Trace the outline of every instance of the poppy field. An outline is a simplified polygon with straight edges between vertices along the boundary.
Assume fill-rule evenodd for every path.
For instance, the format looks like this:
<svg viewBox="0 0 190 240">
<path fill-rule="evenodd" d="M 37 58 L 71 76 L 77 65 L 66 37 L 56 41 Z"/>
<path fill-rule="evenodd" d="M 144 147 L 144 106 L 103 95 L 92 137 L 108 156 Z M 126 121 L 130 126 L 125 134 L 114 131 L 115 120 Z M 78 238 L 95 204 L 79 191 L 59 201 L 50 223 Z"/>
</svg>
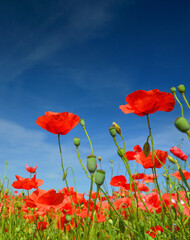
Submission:
<svg viewBox="0 0 190 240">
<path fill-rule="evenodd" d="M 101 168 L 101 158 L 94 155 L 92 144 L 85 125 L 85 120 L 74 114 L 67 112 L 57 113 L 49 111 L 37 118 L 36 123 L 45 130 L 51 133 L 58 143 L 60 160 L 63 176 L 59 181 L 64 181 L 65 187 L 57 191 L 55 189 L 43 190 L 43 180 L 37 177 L 37 166 L 26 166 L 26 171 L 30 174 L 29 179 L 15 174 L 16 180 L 11 184 L 11 188 L 5 187 L 7 163 L 6 165 L 4 179 L 1 179 L 0 224 L 0 239 L 38 240 L 45 239 L 53 240 L 58 239 L 76 239 L 93 240 L 97 239 L 124 240 L 149 240 L 153 239 L 184 240 L 190 240 L 190 185 L 187 181 L 190 177 L 190 168 L 188 164 L 188 156 L 180 148 L 173 146 L 165 151 L 156 148 L 151 131 L 150 115 L 163 110 L 166 115 L 174 109 L 176 103 L 181 106 L 181 114 L 174 122 L 174 128 L 184 134 L 185 141 L 190 141 L 190 126 L 188 121 L 185 117 L 182 102 L 190 111 L 190 107 L 185 95 L 185 85 L 170 88 L 171 93 L 163 92 L 157 89 L 148 91 L 138 90 L 129 94 L 125 99 L 127 104 L 118 106 L 124 114 L 134 114 L 147 119 L 147 125 L 149 134 L 143 146 L 135 145 L 132 152 L 127 150 L 120 126 L 115 121 L 109 129 L 110 135 L 113 140 L 113 146 L 123 162 L 127 172 L 128 181 L 124 175 L 113 176 L 110 180 L 111 193 L 104 189 L 106 170 Z M 61 138 L 75 128 L 79 123 L 82 127 L 90 144 L 91 154 L 87 156 L 85 163 L 80 156 L 80 138 L 74 138 L 74 146 L 78 160 L 85 173 L 83 181 L 89 181 L 89 193 L 78 193 L 74 187 L 69 185 L 67 178 L 69 167 L 64 165 L 61 143 Z M 152 175 L 144 172 L 131 172 L 130 161 L 135 161 L 145 169 L 152 169 Z M 162 174 L 165 184 L 162 189 L 158 181 L 161 176 L 156 171 L 162 168 Z M 178 169 L 171 173 L 167 167 L 166 162 Z M 148 183 L 154 184 L 154 188 L 150 189 Z M 23 193 L 17 193 L 18 188 Z M 187 166 L 184 170 L 182 166 Z M 92 188 L 96 188 L 95 193 Z M 180 102 L 178 96 L 182 99 Z"/>
</svg>

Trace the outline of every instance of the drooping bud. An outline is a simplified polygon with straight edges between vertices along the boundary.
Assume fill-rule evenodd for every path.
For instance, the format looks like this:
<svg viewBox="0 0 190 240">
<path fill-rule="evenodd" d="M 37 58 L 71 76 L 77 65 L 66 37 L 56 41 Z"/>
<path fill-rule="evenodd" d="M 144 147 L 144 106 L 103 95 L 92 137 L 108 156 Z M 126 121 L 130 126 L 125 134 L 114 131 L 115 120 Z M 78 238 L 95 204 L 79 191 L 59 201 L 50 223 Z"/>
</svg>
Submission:
<svg viewBox="0 0 190 240">
<path fill-rule="evenodd" d="M 84 119 L 80 119 L 80 122 L 81 126 L 85 126 L 85 122 Z"/>
<path fill-rule="evenodd" d="M 80 138 L 76 137 L 75 139 L 74 137 L 74 144 L 77 148 L 80 144 Z"/>
<path fill-rule="evenodd" d="M 175 121 L 174 123 L 177 129 L 180 131 L 185 133 L 185 132 L 189 131 L 190 127 L 189 122 L 183 117 L 178 117 Z"/>
<path fill-rule="evenodd" d="M 96 156 L 92 155 L 88 156 L 87 157 L 87 167 L 90 173 L 94 173 L 96 170 L 96 166 L 97 168 L 96 163 Z"/>
<path fill-rule="evenodd" d="M 121 134 L 121 129 L 119 125 L 117 123 L 113 122 L 113 126 L 116 128 L 116 132 L 119 134 Z"/>
<path fill-rule="evenodd" d="M 143 151 L 146 157 L 148 157 L 150 152 L 150 144 L 147 142 L 146 142 L 143 147 Z"/>
<path fill-rule="evenodd" d="M 171 163 L 175 164 L 175 161 L 173 157 L 169 156 L 168 155 L 168 159 Z"/>
<path fill-rule="evenodd" d="M 105 177 L 105 171 L 101 170 L 97 170 L 95 178 L 95 181 L 98 187 L 99 187 L 104 183 Z"/>
<path fill-rule="evenodd" d="M 115 137 L 117 133 L 116 130 L 117 129 L 113 126 L 109 128 L 110 133 L 112 137 Z"/>
<path fill-rule="evenodd" d="M 109 219 L 108 222 L 110 225 L 113 225 L 113 220 L 111 219 Z"/>
<path fill-rule="evenodd" d="M 185 91 L 185 86 L 184 85 L 180 85 L 178 86 L 178 90 L 180 93 L 184 93 Z"/>
<path fill-rule="evenodd" d="M 175 87 L 171 87 L 170 90 L 173 94 L 174 93 L 176 92 L 176 88 Z"/>
<path fill-rule="evenodd" d="M 125 152 L 124 149 L 120 148 L 120 150 L 119 148 L 117 152 L 118 154 L 121 158 L 125 156 Z"/>
</svg>

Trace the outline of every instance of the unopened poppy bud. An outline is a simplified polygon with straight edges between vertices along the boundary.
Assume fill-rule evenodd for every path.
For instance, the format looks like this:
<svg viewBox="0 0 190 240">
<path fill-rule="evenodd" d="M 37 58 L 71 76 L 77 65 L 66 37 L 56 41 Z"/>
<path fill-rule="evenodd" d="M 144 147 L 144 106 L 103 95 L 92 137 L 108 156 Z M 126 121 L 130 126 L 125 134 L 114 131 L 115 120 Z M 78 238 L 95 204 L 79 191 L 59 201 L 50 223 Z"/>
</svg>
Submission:
<svg viewBox="0 0 190 240">
<path fill-rule="evenodd" d="M 112 137 L 115 137 L 117 133 L 116 130 L 117 129 L 113 126 L 109 128 L 110 133 Z"/>
<path fill-rule="evenodd" d="M 190 191 L 186 192 L 186 197 L 189 201 L 190 199 Z"/>
<path fill-rule="evenodd" d="M 173 157 L 169 156 L 168 155 L 168 159 L 171 163 L 175 164 L 175 161 Z"/>
<path fill-rule="evenodd" d="M 76 137 L 75 139 L 74 137 L 74 144 L 77 148 L 80 144 L 80 138 Z"/>
<path fill-rule="evenodd" d="M 8 195 L 9 191 L 8 187 L 7 189 L 6 187 L 5 194 Z"/>
<path fill-rule="evenodd" d="M 182 216 L 184 215 L 184 209 L 181 203 L 179 202 L 177 202 L 177 209 L 178 213 Z"/>
<path fill-rule="evenodd" d="M 96 156 L 92 155 L 88 156 L 87 157 L 87 167 L 90 173 L 94 173 L 96 170 L 97 165 L 96 164 Z"/>
<path fill-rule="evenodd" d="M 124 149 L 120 148 L 120 150 L 119 148 L 117 152 L 118 154 L 121 158 L 125 156 L 125 152 Z"/>
<path fill-rule="evenodd" d="M 177 129 L 182 132 L 186 132 L 189 131 L 190 127 L 189 122 L 183 117 L 178 117 L 175 121 L 174 123 Z"/>
<path fill-rule="evenodd" d="M 64 182 L 67 176 L 67 172 L 65 171 L 63 175 L 62 179 Z"/>
<path fill-rule="evenodd" d="M 14 229 L 17 231 L 15 232 L 20 232 L 20 228 L 18 227 Z"/>
<path fill-rule="evenodd" d="M 170 90 L 173 94 L 174 93 L 176 92 L 176 88 L 175 87 L 171 87 Z"/>
<path fill-rule="evenodd" d="M 113 126 L 116 128 L 116 132 L 119 134 L 121 134 L 121 129 L 119 125 L 117 123 L 113 122 Z"/>
<path fill-rule="evenodd" d="M 105 171 L 101 170 L 97 170 L 95 178 L 95 181 L 98 187 L 99 187 L 104 183 L 105 177 Z"/>
<path fill-rule="evenodd" d="M 167 175 L 163 174 L 162 174 L 168 181 L 169 179 L 169 177 Z"/>
<path fill-rule="evenodd" d="M 113 220 L 111 219 L 109 219 L 108 222 L 110 225 L 113 225 Z"/>
<path fill-rule="evenodd" d="M 150 152 L 150 144 L 147 142 L 146 142 L 143 147 L 143 151 L 146 157 L 148 157 Z"/>
<path fill-rule="evenodd" d="M 99 155 L 98 159 L 101 163 L 101 157 Z"/>
<path fill-rule="evenodd" d="M 81 126 L 85 126 L 85 122 L 84 119 L 80 119 L 80 122 Z"/>
<path fill-rule="evenodd" d="M 71 215 L 67 214 L 66 213 L 66 217 L 65 215 L 67 222 L 69 222 L 71 221 Z"/>
<path fill-rule="evenodd" d="M 185 91 L 185 86 L 184 85 L 180 85 L 178 86 L 178 90 L 180 93 L 184 93 Z"/>
</svg>

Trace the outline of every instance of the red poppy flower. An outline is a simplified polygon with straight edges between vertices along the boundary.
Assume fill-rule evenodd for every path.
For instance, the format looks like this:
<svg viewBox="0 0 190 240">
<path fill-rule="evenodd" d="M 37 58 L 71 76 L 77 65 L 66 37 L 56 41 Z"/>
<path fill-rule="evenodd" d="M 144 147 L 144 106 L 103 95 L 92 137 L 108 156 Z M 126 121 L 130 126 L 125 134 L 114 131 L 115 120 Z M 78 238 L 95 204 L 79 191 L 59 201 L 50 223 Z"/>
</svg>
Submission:
<svg viewBox="0 0 190 240">
<path fill-rule="evenodd" d="M 155 175 L 151 174 L 150 175 L 146 175 L 143 180 L 142 182 L 151 183 L 153 183 L 155 179 Z M 158 175 L 156 175 L 156 180 L 158 177 Z"/>
<path fill-rule="evenodd" d="M 154 167 L 153 165 L 152 156 L 152 152 L 150 152 L 148 157 L 146 157 L 143 151 L 141 152 L 139 152 L 136 156 L 135 154 L 136 162 L 142 165 L 145 169 L 152 168 Z M 155 150 L 156 155 L 160 161 L 164 164 L 166 163 L 166 159 L 168 155 L 169 154 L 165 151 L 159 150 Z M 155 167 L 156 168 L 161 168 L 162 166 L 162 164 L 158 161 L 156 157 L 154 155 L 154 161 Z"/>
<path fill-rule="evenodd" d="M 156 227 L 152 227 L 151 226 L 150 231 L 146 231 L 146 233 L 154 239 L 155 237 L 156 239 L 156 236 L 159 230 L 162 234 L 163 230 L 164 229 L 160 226 L 154 226 Z"/>
<path fill-rule="evenodd" d="M 45 115 L 38 117 L 38 120 L 37 118 L 36 122 L 39 126 L 52 133 L 55 134 L 65 135 L 79 123 L 80 118 L 72 113 L 64 112 L 60 113 L 50 112 L 45 112 Z"/>
<path fill-rule="evenodd" d="M 172 147 L 170 150 L 171 154 L 172 153 L 177 157 L 184 161 L 186 161 L 188 157 L 186 157 L 188 156 L 184 154 L 182 150 L 177 147 Z"/>
<path fill-rule="evenodd" d="M 179 180 L 182 180 L 181 176 L 179 172 L 180 171 L 177 171 L 173 174 L 169 174 L 175 177 Z M 184 175 L 186 180 L 190 178 L 190 172 L 186 171 L 187 170 L 182 170 L 182 171 Z"/>
<path fill-rule="evenodd" d="M 139 179 L 144 179 L 147 175 L 143 173 L 134 173 L 136 174 L 132 174 L 132 177 L 134 180 Z"/>
<path fill-rule="evenodd" d="M 125 177 L 126 176 L 120 175 L 118 176 L 112 177 L 111 182 L 110 180 L 110 185 L 113 186 L 117 187 L 121 186 L 121 185 L 126 183 L 127 181 Z"/>
<path fill-rule="evenodd" d="M 125 155 L 128 161 L 129 160 L 135 160 L 135 157 L 134 157 L 136 154 L 136 152 L 132 151 L 127 151 L 125 154 Z"/>
<path fill-rule="evenodd" d="M 37 168 L 37 166 L 33 167 L 29 167 L 26 163 L 26 170 L 31 173 L 35 173 Z"/>
<path fill-rule="evenodd" d="M 120 105 L 120 109 L 126 114 L 131 113 L 133 113 L 139 116 L 143 116 L 149 114 L 151 114 L 157 111 L 162 111 L 169 112 L 173 110 L 175 103 L 175 99 L 173 95 L 171 93 L 163 92 L 157 89 L 156 89 L 148 91 L 142 90 L 140 90 L 136 91 L 128 95 L 125 100 L 129 104 L 124 105 Z"/>
<path fill-rule="evenodd" d="M 47 228 L 49 224 L 47 222 L 43 221 L 42 222 L 38 222 L 37 225 L 39 231 L 42 231 Z"/>
<path fill-rule="evenodd" d="M 26 206 L 32 208 L 38 207 L 39 208 L 47 209 L 53 208 L 60 209 L 64 204 L 64 194 L 60 193 L 55 193 L 57 192 L 53 189 L 47 190 L 49 191 L 44 190 L 40 190 L 38 189 L 31 194 L 27 200 L 26 198 Z"/>
<path fill-rule="evenodd" d="M 36 179 L 36 173 L 33 178 L 29 179 L 30 178 L 23 178 L 17 175 L 15 175 L 17 179 L 17 181 L 13 182 L 12 186 L 17 189 L 21 189 L 30 190 L 33 188 L 37 188 L 43 184 L 43 180 L 39 179 Z"/>
<path fill-rule="evenodd" d="M 133 149 L 135 152 L 141 152 L 142 150 L 140 146 L 139 145 L 135 145 Z"/>
</svg>

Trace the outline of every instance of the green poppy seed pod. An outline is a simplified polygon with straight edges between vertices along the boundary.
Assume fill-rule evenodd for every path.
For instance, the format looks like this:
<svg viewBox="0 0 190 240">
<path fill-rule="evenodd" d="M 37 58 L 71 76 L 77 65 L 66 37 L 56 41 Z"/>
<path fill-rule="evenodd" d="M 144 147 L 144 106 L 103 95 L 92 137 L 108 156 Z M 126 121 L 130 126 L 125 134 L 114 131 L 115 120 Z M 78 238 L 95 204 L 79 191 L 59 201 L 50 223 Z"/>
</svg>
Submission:
<svg viewBox="0 0 190 240">
<path fill-rule="evenodd" d="M 169 156 L 168 155 L 168 159 L 171 163 L 175 164 L 175 161 L 173 157 Z"/>
<path fill-rule="evenodd" d="M 143 151 L 146 157 L 148 157 L 150 152 L 150 144 L 147 142 L 146 142 L 143 147 Z"/>
<path fill-rule="evenodd" d="M 117 129 L 113 126 L 109 128 L 110 133 L 112 137 L 115 137 L 117 133 L 116 130 Z"/>
<path fill-rule="evenodd" d="M 189 122 L 183 117 L 178 117 L 175 121 L 174 123 L 177 129 L 180 131 L 185 133 L 185 132 L 189 131 L 190 127 Z"/>
<path fill-rule="evenodd" d="M 124 157 L 125 153 L 124 149 L 120 148 L 120 150 L 119 148 L 117 152 L 118 154 L 121 158 Z"/>
<path fill-rule="evenodd" d="M 63 175 L 62 179 L 64 182 L 67 176 L 67 172 L 65 171 Z"/>
<path fill-rule="evenodd" d="M 182 216 L 184 215 L 184 209 L 181 203 L 179 202 L 177 202 L 177 209 L 178 213 Z"/>
<path fill-rule="evenodd" d="M 80 122 L 81 126 L 85 126 L 85 122 L 84 119 L 80 119 Z"/>
<path fill-rule="evenodd" d="M 105 171 L 101 170 L 97 170 L 95 178 L 95 181 L 98 187 L 99 187 L 104 183 L 105 177 Z"/>
<path fill-rule="evenodd" d="M 171 87 L 170 90 L 173 94 L 174 93 L 176 92 L 176 88 L 175 87 Z"/>
<path fill-rule="evenodd" d="M 71 220 L 71 215 L 67 214 L 66 213 L 65 219 L 66 217 L 67 222 L 70 222 Z"/>
<path fill-rule="evenodd" d="M 75 139 L 74 137 L 74 144 L 77 148 L 80 144 L 80 138 L 76 137 Z"/>
<path fill-rule="evenodd" d="M 116 132 L 119 134 L 121 134 L 121 129 L 119 125 L 117 123 L 113 122 L 113 126 L 116 128 Z"/>
<path fill-rule="evenodd" d="M 184 85 L 180 85 L 178 86 L 178 90 L 180 93 L 184 93 L 185 91 L 185 86 Z"/>
<path fill-rule="evenodd" d="M 94 173 L 96 170 L 96 156 L 92 155 L 88 156 L 87 157 L 87 167 L 90 173 Z"/>
</svg>

